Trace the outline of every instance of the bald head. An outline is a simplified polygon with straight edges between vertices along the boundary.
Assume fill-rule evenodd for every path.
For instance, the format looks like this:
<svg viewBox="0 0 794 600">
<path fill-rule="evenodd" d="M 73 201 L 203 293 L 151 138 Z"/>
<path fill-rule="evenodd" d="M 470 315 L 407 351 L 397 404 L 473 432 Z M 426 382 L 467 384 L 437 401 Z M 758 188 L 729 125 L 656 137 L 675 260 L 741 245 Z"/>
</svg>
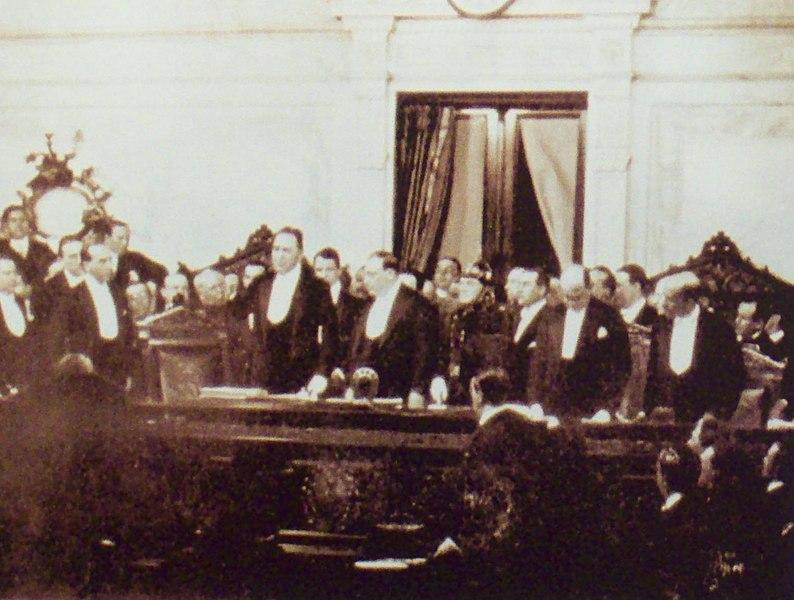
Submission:
<svg viewBox="0 0 794 600">
<path fill-rule="evenodd" d="M 685 271 L 662 278 L 657 284 L 656 291 L 661 295 L 662 311 L 670 318 L 686 316 L 694 310 L 701 286 L 700 281 L 696 274 L 690 271 Z"/>
<path fill-rule="evenodd" d="M 205 307 L 213 307 L 222 306 L 226 300 L 226 292 L 225 279 L 223 274 L 213 269 L 205 269 L 196 275 L 194 279 L 194 286 L 200 302 Z"/>
<path fill-rule="evenodd" d="M 189 297 L 189 286 L 188 281 L 185 275 L 181 273 L 168 274 L 164 280 L 163 286 L 160 293 L 167 304 L 182 304 L 186 303 Z M 176 301 L 181 297 L 181 302 Z"/>
<path fill-rule="evenodd" d="M 527 272 L 527 270 L 521 267 L 514 267 L 509 272 L 506 278 L 505 287 L 505 291 L 507 302 L 514 303 L 518 301 L 517 294 L 524 276 Z"/>
<path fill-rule="evenodd" d="M 580 265 L 572 264 L 565 268 L 562 272 L 559 279 L 560 290 L 564 301 L 568 308 L 575 310 L 580 310 L 586 307 L 590 296 L 587 284 L 587 277 L 586 270 Z"/>
</svg>

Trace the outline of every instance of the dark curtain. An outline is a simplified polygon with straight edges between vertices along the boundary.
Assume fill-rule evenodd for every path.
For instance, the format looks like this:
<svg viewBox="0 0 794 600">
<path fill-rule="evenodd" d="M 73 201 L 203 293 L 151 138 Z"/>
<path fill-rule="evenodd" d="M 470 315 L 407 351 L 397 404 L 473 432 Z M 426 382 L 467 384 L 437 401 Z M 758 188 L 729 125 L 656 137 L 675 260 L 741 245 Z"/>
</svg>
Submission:
<svg viewBox="0 0 794 600">
<path fill-rule="evenodd" d="M 455 123 L 455 110 L 450 107 L 427 105 L 409 105 L 401 107 L 398 119 L 397 162 L 394 249 L 403 269 L 412 269 L 427 275 L 434 266 L 443 235 L 449 204 L 452 179 Z"/>
</svg>

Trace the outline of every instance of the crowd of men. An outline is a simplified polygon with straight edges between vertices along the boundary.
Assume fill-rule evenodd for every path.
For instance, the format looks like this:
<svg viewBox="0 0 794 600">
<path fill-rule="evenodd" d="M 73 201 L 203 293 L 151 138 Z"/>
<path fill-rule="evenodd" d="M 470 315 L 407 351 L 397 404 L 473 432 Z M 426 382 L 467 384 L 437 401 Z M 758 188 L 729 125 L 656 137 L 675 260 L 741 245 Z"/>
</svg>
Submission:
<svg viewBox="0 0 794 600">
<path fill-rule="evenodd" d="M 244 264 L 229 274 L 207 268 L 191 277 L 173 272 L 129 247 L 130 227 L 119 220 L 100 221 L 60 241 L 58 255 L 32 236 L 24 207 L 12 204 L 2 214 L 3 238 L 0 242 L 0 333 L 5 350 L 0 361 L 0 378 L 9 389 L 45 379 L 61 366 L 79 364 L 127 391 L 142 375 L 134 366 L 139 350 L 138 325 L 152 315 L 183 306 L 201 310 L 221 321 L 232 344 L 232 380 L 218 383 L 261 387 L 272 393 L 303 393 L 316 398 L 352 394 L 356 378 L 376 379 L 377 396 L 404 398 L 409 406 L 478 403 L 474 390 L 486 373 L 502 387 L 504 400 L 541 405 L 546 412 L 567 417 L 628 420 L 672 409 L 677 419 L 695 421 L 707 411 L 723 419 L 733 414 L 746 379 L 740 344 L 750 343 L 776 360 L 787 361 L 791 346 L 778 316 L 760 322 L 756 303 L 740 304 L 734 328 L 700 301 L 702 292 L 698 278 L 688 271 L 662 278 L 652 290 L 644 269 L 631 263 L 614 272 L 603 266 L 567 265 L 556 278 L 538 268 L 513 268 L 501 287 L 486 263 L 479 262 L 465 268 L 453 256 L 439 259 L 433 276 L 419 286 L 415 274 L 401 272 L 399 260 L 387 251 L 374 251 L 360 270 L 350 276 L 336 250 L 326 247 L 311 258 L 303 256 L 303 232 L 288 226 L 274 234 L 270 261 Z M 635 368 L 629 339 L 629 331 L 644 331 L 651 340 L 644 399 L 632 409 L 625 402 L 626 387 Z M 788 368 L 783 397 L 793 379 Z"/>
</svg>

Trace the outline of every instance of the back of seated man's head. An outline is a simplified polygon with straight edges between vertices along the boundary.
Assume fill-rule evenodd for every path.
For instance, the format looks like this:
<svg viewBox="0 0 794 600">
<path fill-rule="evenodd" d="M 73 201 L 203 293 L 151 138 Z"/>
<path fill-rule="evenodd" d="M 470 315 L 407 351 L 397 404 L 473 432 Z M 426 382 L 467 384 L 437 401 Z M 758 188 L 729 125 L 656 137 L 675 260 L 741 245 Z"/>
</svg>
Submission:
<svg viewBox="0 0 794 600">
<path fill-rule="evenodd" d="M 472 399 L 472 403 L 475 407 L 487 405 L 500 405 L 510 401 L 510 396 L 511 388 L 509 376 L 505 370 L 501 368 L 493 368 L 481 372 L 474 376 L 470 383 L 470 392 Z"/>
<path fill-rule="evenodd" d="M 668 496 L 674 492 L 686 494 L 695 489 L 699 480 L 701 464 L 699 458 L 686 446 L 664 448 L 660 453 L 657 462 L 657 482 L 663 495 Z"/>
<path fill-rule="evenodd" d="M 56 363 L 54 369 L 54 373 L 56 377 L 70 377 L 95 374 L 94 366 L 90 358 L 84 354 L 78 353 L 67 353 L 60 358 Z"/>
</svg>

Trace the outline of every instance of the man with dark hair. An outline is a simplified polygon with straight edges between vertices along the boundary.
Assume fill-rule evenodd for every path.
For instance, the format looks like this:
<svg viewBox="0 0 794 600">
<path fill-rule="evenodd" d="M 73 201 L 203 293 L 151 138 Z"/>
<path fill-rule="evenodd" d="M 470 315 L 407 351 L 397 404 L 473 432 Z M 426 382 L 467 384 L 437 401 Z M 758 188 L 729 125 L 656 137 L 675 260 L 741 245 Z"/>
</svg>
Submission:
<svg viewBox="0 0 794 600">
<path fill-rule="evenodd" d="M 373 295 L 360 315 L 354 326 L 347 365 L 350 376 L 359 368 L 366 367 L 374 369 L 380 379 L 378 396 L 407 398 L 409 406 L 419 407 L 424 404 L 424 392 L 435 365 L 435 349 L 432 340 L 428 339 L 427 312 L 418 293 L 398 283 L 399 262 L 390 252 L 378 251 L 370 255 L 365 265 L 364 280 L 369 293 Z"/>
<path fill-rule="evenodd" d="M 626 323 L 632 323 L 646 327 L 650 327 L 658 317 L 656 310 L 647 303 L 646 294 L 649 283 L 644 269 L 636 264 L 626 264 L 617 271 L 615 276 L 616 286 L 614 297 L 616 305 L 619 309 Z"/>
<path fill-rule="evenodd" d="M 326 247 L 315 254 L 313 264 L 315 275 L 328 284 L 337 319 L 339 340 L 339 346 L 335 366 L 342 366 L 348 352 L 354 323 L 366 304 L 365 300 L 352 295 L 349 291 L 350 279 L 342 267 L 338 252 L 334 248 Z"/>
<path fill-rule="evenodd" d="M 33 289 L 32 302 L 34 314 L 41 323 L 46 323 L 56 309 L 58 304 L 63 298 L 83 281 L 84 275 L 82 260 L 83 245 L 81 240 L 74 236 L 65 236 L 60 240 L 59 247 L 58 261 L 52 265 L 58 269 L 52 269 L 44 281 Z"/>
<path fill-rule="evenodd" d="M 530 369 L 530 402 L 541 402 L 547 413 L 583 417 L 605 409 L 611 410 L 615 408 L 627 381 L 631 366 L 630 351 L 626 327 L 616 309 L 591 296 L 586 270 L 579 265 L 569 265 L 560 275 L 560 285 L 565 303 L 558 309 L 545 311 L 543 318 L 538 324 L 537 345 Z"/>
<path fill-rule="evenodd" d="M 68 294 L 60 304 L 57 317 L 64 329 L 64 343 L 66 351 L 83 354 L 90 358 L 97 373 L 123 386 L 127 378 L 129 365 L 128 354 L 133 334 L 133 329 L 123 290 L 113 283 L 113 271 L 111 251 L 102 244 L 92 244 L 83 253 L 83 267 L 86 274 L 84 280 L 75 287 L 72 293 Z"/>
<path fill-rule="evenodd" d="M 0 218 L 4 239 L 0 239 L 0 254 L 10 257 L 15 261 L 19 273 L 27 284 L 33 286 L 40 284 L 46 276 L 49 268 L 56 256 L 46 244 L 31 237 L 30 232 L 30 225 L 25 208 L 20 205 L 9 205 L 3 212 Z"/>
<path fill-rule="evenodd" d="M 615 276 L 609 268 L 603 265 L 597 265 L 589 270 L 590 292 L 593 297 L 602 302 L 609 305 L 613 304 L 616 285 Z"/>
<path fill-rule="evenodd" d="M 694 273 L 686 271 L 663 278 L 658 282 L 657 289 L 662 295 L 663 318 L 658 319 L 652 332 L 645 401 L 646 412 L 658 406 L 672 407 L 679 421 L 696 421 L 707 411 L 722 419 L 730 418 L 737 406 L 739 396 L 745 384 L 746 374 L 741 351 L 733 330 L 724 320 L 700 305 L 698 301 L 701 291 L 700 281 Z"/>
<path fill-rule="evenodd" d="M 547 309 L 545 299 L 549 280 L 547 275 L 544 271 L 536 269 L 523 269 L 517 278 L 515 293 L 515 299 L 520 310 L 512 321 L 510 335 L 511 341 L 508 353 L 509 366 L 508 368 L 512 384 L 513 400 L 526 399 L 528 392 L 530 366 L 537 343 L 536 338 L 538 330 L 538 324 L 543 316 L 543 311 Z"/>
<path fill-rule="evenodd" d="M 110 231 L 105 241 L 106 244 L 111 251 L 115 274 L 114 281 L 123 288 L 136 281 L 149 284 L 152 289 L 162 286 L 168 271 L 165 267 L 141 253 L 128 248 L 130 237 L 130 227 L 122 221 L 115 220 L 110 222 Z"/>
<path fill-rule="evenodd" d="M 295 393 L 305 387 L 310 395 L 317 396 L 325 392 L 336 357 L 338 341 L 337 322 L 328 286 L 325 282 L 316 277 L 310 266 L 303 261 L 303 236 L 300 230 L 285 226 L 274 235 L 271 253 L 271 264 L 274 271 L 255 279 L 248 288 L 243 290 L 231 305 L 235 318 L 246 319 L 249 314 L 254 314 L 254 327 L 258 340 L 252 367 L 257 384 L 274 393 Z"/>
</svg>

